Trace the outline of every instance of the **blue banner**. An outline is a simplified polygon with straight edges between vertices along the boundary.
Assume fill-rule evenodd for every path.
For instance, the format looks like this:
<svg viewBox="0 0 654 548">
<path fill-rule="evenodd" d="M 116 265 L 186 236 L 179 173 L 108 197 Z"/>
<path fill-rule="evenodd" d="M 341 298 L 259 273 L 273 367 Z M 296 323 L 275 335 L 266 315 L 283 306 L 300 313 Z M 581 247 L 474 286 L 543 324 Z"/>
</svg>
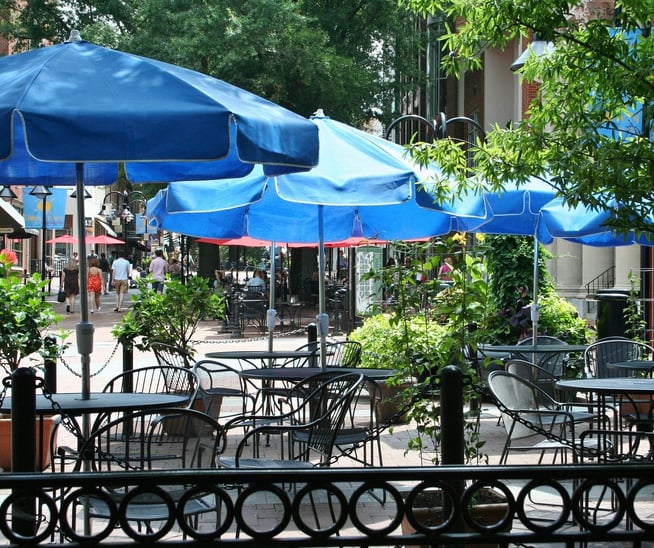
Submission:
<svg viewBox="0 0 654 548">
<path fill-rule="evenodd" d="M 23 213 L 26 229 L 38 229 L 59 230 L 65 227 L 66 202 L 68 198 L 68 194 L 69 190 L 64 188 L 48 188 L 53 193 L 44 199 L 30 195 L 32 187 L 26 187 L 23 192 Z M 45 228 L 43 225 L 43 216 L 45 206 Z"/>
</svg>

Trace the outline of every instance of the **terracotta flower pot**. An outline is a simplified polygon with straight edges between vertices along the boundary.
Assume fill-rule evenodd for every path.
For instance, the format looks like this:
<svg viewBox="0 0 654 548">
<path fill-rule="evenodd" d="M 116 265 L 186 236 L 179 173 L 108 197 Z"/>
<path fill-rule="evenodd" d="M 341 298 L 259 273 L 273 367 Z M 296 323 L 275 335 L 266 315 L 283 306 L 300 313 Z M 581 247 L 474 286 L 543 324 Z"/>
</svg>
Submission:
<svg viewBox="0 0 654 548">
<path fill-rule="evenodd" d="M 385 423 L 396 415 L 401 409 L 406 402 L 400 395 L 410 384 L 404 383 L 397 386 L 388 387 L 384 381 L 375 381 L 377 383 L 381 399 L 377 406 L 377 418 L 380 423 Z M 404 413 L 395 418 L 394 423 L 399 424 L 404 424 L 407 422 L 406 413 Z"/>
<path fill-rule="evenodd" d="M 50 463 L 50 440 L 56 421 L 56 417 L 43 417 L 42 438 L 40 424 L 37 418 L 36 427 L 36 449 L 35 462 L 36 470 L 44 470 Z M 0 468 L 6 471 L 11 470 L 12 464 L 12 424 L 11 417 L 5 415 L 0 421 Z M 40 463 L 36 462 L 40 455 Z"/>
</svg>

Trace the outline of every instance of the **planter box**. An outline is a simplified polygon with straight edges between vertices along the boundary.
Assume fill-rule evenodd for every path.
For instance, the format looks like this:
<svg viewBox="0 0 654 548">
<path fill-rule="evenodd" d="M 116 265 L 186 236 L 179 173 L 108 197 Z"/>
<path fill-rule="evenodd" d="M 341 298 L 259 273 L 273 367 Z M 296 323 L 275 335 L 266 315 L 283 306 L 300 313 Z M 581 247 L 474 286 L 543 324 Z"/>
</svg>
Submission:
<svg viewBox="0 0 654 548">
<path fill-rule="evenodd" d="M 381 399 L 377 406 L 377 419 L 379 423 L 385 423 L 397 414 L 405 403 L 404 399 L 399 395 L 411 384 L 407 383 L 403 383 L 397 386 L 388 387 L 384 381 L 376 381 Z M 395 419 L 394 424 L 406 424 L 407 420 L 405 412 Z"/>
<path fill-rule="evenodd" d="M 48 416 L 50 417 L 43 417 L 43 434 L 41 439 L 40 419 L 37 419 L 36 426 L 36 442 L 35 470 L 44 470 L 50 463 L 50 440 L 53 429 L 56 423 L 56 417 Z M 4 416 L 0 421 L 0 468 L 6 471 L 10 471 L 12 466 L 12 450 L 11 446 L 12 442 L 12 422 L 10 417 Z M 39 453 L 41 453 L 40 463 L 36 461 L 38 458 Z"/>
<path fill-rule="evenodd" d="M 482 489 L 483 500 L 471 509 L 470 514 L 475 522 L 491 525 L 498 523 L 505 517 L 508 511 L 508 504 L 501 495 L 489 489 Z M 440 506 L 442 502 L 442 493 L 438 491 L 421 493 L 416 499 L 413 511 L 414 518 L 423 524 L 431 521 L 437 524 L 443 521 L 443 512 Z M 403 534 L 412 534 L 417 531 L 405 516 L 401 525 Z M 478 548 L 496 548 L 500 544 L 464 544 L 463 547 Z M 431 548 L 438 545 L 430 544 L 428 545 L 406 545 L 405 548 Z M 473 531 L 466 522 L 463 527 L 466 532 Z M 510 530 L 510 523 L 506 530 Z"/>
</svg>

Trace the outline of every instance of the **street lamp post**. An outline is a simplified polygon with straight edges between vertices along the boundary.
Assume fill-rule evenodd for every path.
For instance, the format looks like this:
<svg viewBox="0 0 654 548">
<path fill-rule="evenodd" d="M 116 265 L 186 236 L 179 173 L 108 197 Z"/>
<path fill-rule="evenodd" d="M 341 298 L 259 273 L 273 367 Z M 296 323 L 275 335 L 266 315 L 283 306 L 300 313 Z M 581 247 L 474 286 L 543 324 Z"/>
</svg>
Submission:
<svg viewBox="0 0 654 548">
<path fill-rule="evenodd" d="M 46 280 L 46 241 L 47 219 L 46 215 L 47 205 L 47 197 L 53 194 L 47 186 L 40 185 L 33 188 L 30 195 L 42 200 L 41 204 L 42 214 L 42 221 L 41 225 L 42 233 L 41 260 L 41 274 L 42 280 Z M 42 292 L 42 300 L 45 300 L 45 285 Z"/>
<path fill-rule="evenodd" d="M 134 210 L 138 213 L 146 211 L 147 197 L 140 191 L 126 191 L 111 191 L 106 194 L 99 215 L 103 216 L 109 222 L 118 217 L 120 218 L 123 231 L 125 256 L 129 256 L 128 227 L 135 217 Z M 108 204 L 109 200 L 112 203 Z M 118 210 L 121 213 L 117 214 Z"/>
<path fill-rule="evenodd" d="M 392 130 L 398 125 L 402 123 L 411 121 L 426 126 L 433 140 L 442 139 L 447 137 L 447 128 L 450 124 L 457 123 L 463 123 L 473 125 L 481 135 L 483 141 L 485 138 L 485 131 L 478 121 L 468 117 L 459 116 L 448 119 L 445 113 L 441 112 L 435 120 L 429 120 L 421 115 L 411 114 L 401 116 L 392 121 L 388 126 L 384 137 L 389 140 Z"/>
</svg>

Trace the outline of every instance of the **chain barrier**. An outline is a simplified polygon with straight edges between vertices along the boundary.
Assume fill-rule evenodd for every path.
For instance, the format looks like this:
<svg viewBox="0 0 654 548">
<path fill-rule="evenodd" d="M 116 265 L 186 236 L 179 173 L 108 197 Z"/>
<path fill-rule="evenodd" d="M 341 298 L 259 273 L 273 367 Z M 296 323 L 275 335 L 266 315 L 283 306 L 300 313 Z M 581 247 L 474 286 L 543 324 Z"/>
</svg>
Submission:
<svg viewBox="0 0 654 548">
<path fill-rule="evenodd" d="M 104 364 L 95 372 L 90 374 L 90 377 L 94 377 L 98 375 L 104 371 L 110 364 L 116 353 L 120 345 L 120 341 L 116 341 L 116 344 L 111 353 Z M 79 378 L 82 378 L 81 372 L 78 372 L 71 367 L 65 360 L 64 356 L 60 354 L 58 358 L 60 361 L 68 371 Z"/>
<path fill-rule="evenodd" d="M 249 343 L 257 341 L 265 341 L 269 339 L 268 335 L 256 337 L 245 337 L 237 339 L 205 340 L 194 340 L 190 341 L 193 345 L 202 344 L 214 344 Z M 101 374 L 110 364 L 114 358 L 120 345 L 120 341 L 117 341 L 110 355 L 102 366 L 94 372 L 90 374 L 90 378 Z M 274 338 L 279 338 L 302 335 L 306 333 L 306 328 L 298 328 L 297 330 L 274 334 Z M 67 370 L 76 377 L 81 378 L 82 374 L 73 368 L 70 364 L 66 362 L 65 358 L 62 354 L 58 354 L 58 359 Z"/>
<path fill-rule="evenodd" d="M 229 339 L 211 340 L 195 340 L 189 341 L 193 344 L 220 344 L 243 343 L 247 343 L 259 341 L 265 341 L 269 340 L 269 335 L 267 334 L 256 337 L 245 337 Z M 306 334 L 306 328 L 299 328 L 294 330 L 281 333 L 275 333 L 272 338 L 276 339 L 293 336 L 304 335 Z"/>
</svg>

